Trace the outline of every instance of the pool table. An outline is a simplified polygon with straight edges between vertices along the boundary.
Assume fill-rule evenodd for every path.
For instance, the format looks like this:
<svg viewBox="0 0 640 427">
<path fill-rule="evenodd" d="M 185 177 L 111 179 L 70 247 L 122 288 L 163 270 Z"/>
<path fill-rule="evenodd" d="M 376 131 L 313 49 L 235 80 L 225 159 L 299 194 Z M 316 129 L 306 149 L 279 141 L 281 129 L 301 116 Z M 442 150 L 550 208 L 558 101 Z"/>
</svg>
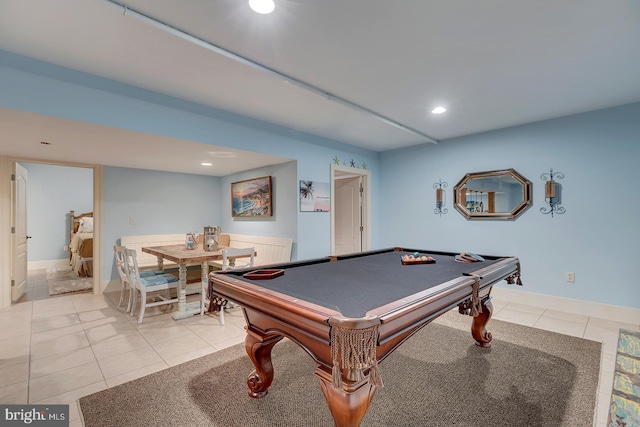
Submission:
<svg viewBox="0 0 640 427">
<path fill-rule="evenodd" d="M 484 262 L 462 263 L 455 260 L 457 253 L 412 249 L 390 248 L 381 250 L 266 266 L 256 272 L 257 268 L 216 273 L 210 276 L 210 291 L 242 306 L 246 322 L 245 348 L 256 369 L 248 377 L 249 396 L 256 398 L 265 396 L 274 376 L 271 355 L 272 348 L 285 336 L 303 348 L 318 365 L 315 372 L 336 426 L 358 426 L 366 412 L 377 388 L 383 386 L 379 363 L 420 329 L 457 305 L 460 313 L 472 315 L 471 334 L 479 346 L 489 347 L 492 336 L 485 328 L 491 316 L 490 294 L 492 285 L 502 280 L 520 285 L 520 263 L 516 257 L 482 255 Z M 436 262 L 404 265 L 401 256 L 416 253 L 432 257 Z"/>
</svg>

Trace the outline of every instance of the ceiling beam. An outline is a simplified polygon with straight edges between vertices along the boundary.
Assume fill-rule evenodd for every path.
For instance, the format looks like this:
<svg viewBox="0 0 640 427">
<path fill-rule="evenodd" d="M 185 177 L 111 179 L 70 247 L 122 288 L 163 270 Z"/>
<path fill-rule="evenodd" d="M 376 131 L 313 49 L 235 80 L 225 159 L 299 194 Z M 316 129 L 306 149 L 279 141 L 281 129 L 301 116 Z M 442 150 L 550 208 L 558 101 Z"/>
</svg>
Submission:
<svg viewBox="0 0 640 427">
<path fill-rule="evenodd" d="M 276 77 L 310 92 L 342 105 L 370 116 L 386 124 L 408 133 L 412 134 L 430 143 L 437 144 L 438 141 L 428 135 L 409 127 L 360 105 L 286 74 L 273 69 L 202 39 L 150 16 L 130 8 L 126 5 L 114 0 L 100 0 L 112 6 L 116 7 L 122 12 L 123 16 L 131 16 L 145 23 L 203 48 L 249 67 Z"/>
</svg>

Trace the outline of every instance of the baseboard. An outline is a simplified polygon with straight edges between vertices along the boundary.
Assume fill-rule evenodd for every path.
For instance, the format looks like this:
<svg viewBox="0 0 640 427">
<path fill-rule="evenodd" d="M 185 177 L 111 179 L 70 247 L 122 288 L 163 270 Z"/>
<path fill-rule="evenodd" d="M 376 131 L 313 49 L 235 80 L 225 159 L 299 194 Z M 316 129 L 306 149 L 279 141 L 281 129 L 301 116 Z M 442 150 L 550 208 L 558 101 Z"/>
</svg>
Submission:
<svg viewBox="0 0 640 427">
<path fill-rule="evenodd" d="M 492 297 L 512 302 L 535 306 L 570 313 L 607 319 L 636 325 L 640 324 L 640 309 L 618 306 L 587 301 L 533 293 L 516 289 L 493 286 Z"/>
<path fill-rule="evenodd" d="M 101 281 L 100 284 L 100 294 L 104 293 L 107 288 L 110 287 L 109 291 L 113 290 L 117 290 L 119 291 L 121 286 L 121 282 L 119 278 L 117 280 Z"/>
<path fill-rule="evenodd" d="M 43 269 L 49 271 L 57 270 L 66 268 L 70 268 L 70 263 L 69 259 L 58 259 L 56 260 L 52 260 L 34 261 L 28 262 L 27 267 L 29 271 L 37 270 L 41 270 Z"/>
</svg>

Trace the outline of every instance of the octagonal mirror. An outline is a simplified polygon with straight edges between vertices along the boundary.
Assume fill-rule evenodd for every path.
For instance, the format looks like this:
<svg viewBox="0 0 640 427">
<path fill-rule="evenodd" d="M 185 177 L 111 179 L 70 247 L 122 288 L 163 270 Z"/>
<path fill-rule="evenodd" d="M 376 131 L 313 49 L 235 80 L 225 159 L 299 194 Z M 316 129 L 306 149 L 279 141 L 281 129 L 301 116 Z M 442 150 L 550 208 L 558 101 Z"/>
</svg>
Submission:
<svg viewBox="0 0 640 427">
<path fill-rule="evenodd" d="M 514 220 L 530 207 L 532 203 L 532 185 L 530 181 L 513 169 L 467 173 L 454 188 L 454 207 L 469 220 Z"/>
</svg>

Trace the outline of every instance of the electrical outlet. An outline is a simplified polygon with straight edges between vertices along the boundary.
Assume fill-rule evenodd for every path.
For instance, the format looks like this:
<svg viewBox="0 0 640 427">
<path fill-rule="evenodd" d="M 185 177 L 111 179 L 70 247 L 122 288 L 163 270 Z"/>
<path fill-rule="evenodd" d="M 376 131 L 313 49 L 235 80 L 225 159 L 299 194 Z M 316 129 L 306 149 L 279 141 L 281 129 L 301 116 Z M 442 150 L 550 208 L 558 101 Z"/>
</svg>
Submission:
<svg viewBox="0 0 640 427">
<path fill-rule="evenodd" d="M 567 272 L 566 275 L 566 281 L 572 283 L 576 282 L 575 281 L 575 273 L 573 272 Z"/>
<path fill-rule="evenodd" d="M 135 218 L 133 217 L 129 217 L 129 224 L 131 225 L 135 225 Z"/>
<path fill-rule="evenodd" d="M 69 250 L 68 246 L 64 245 L 66 246 L 63 246 L 63 249 L 65 252 Z"/>
</svg>

